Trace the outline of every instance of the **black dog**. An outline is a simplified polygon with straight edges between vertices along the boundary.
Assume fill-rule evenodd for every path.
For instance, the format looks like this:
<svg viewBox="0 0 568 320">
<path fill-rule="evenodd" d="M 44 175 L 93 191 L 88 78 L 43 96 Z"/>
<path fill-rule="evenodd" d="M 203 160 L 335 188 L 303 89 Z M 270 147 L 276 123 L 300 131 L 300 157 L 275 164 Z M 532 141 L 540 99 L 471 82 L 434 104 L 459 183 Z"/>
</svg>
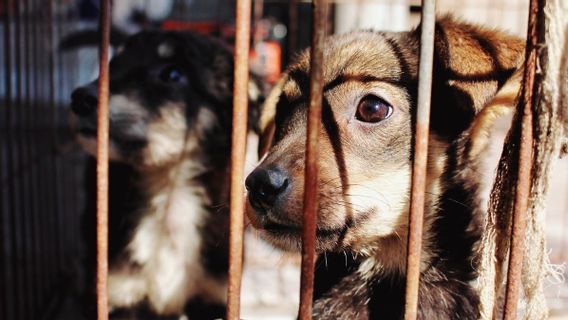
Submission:
<svg viewBox="0 0 568 320">
<path fill-rule="evenodd" d="M 228 214 L 227 210 L 232 107 L 233 65 L 232 53 L 220 42 L 197 34 L 154 31 L 140 33 L 128 39 L 110 63 L 110 133 L 109 284 L 109 302 L 111 310 L 138 318 L 151 315 L 176 316 L 187 313 L 191 319 L 210 319 L 223 316 L 225 311 L 226 274 L 228 267 Z M 79 142 L 87 152 L 94 154 L 96 146 L 97 81 L 74 91 L 72 95 L 72 125 L 77 129 Z M 92 159 L 87 172 L 88 203 L 83 227 L 88 249 L 86 263 L 89 295 L 88 304 L 93 306 L 95 255 L 95 175 Z M 254 123 L 261 92 L 251 83 L 250 123 Z"/>
</svg>

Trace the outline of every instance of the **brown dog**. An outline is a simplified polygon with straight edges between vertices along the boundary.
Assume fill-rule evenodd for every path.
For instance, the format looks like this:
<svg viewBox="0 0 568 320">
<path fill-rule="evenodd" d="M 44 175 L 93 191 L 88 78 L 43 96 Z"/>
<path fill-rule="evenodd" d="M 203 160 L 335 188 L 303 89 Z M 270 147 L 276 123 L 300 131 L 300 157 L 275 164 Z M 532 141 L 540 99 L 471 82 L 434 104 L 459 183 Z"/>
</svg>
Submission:
<svg viewBox="0 0 568 320">
<path fill-rule="evenodd" d="M 316 268 L 314 318 L 322 319 L 401 319 L 404 307 L 405 269 L 417 77 L 420 31 L 399 33 L 360 32 L 331 37 L 325 45 L 323 116 L 319 139 L 320 160 L 317 249 L 320 254 Z M 419 319 L 473 319 L 478 317 L 478 296 L 470 282 L 476 279 L 475 261 L 480 231 L 481 208 L 479 193 L 480 176 L 478 172 L 489 129 L 498 114 L 512 105 L 517 96 L 523 55 L 523 43 L 519 38 L 465 24 L 445 16 L 437 21 L 426 204 L 419 300 Z M 249 215 L 253 223 L 271 243 L 283 248 L 297 250 L 301 245 L 305 141 L 309 87 L 309 52 L 305 51 L 288 69 L 278 88 L 269 96 L 263 117 L 264 141 L 268 154 L 246 181 L 251 207 Z"/>
</svg>

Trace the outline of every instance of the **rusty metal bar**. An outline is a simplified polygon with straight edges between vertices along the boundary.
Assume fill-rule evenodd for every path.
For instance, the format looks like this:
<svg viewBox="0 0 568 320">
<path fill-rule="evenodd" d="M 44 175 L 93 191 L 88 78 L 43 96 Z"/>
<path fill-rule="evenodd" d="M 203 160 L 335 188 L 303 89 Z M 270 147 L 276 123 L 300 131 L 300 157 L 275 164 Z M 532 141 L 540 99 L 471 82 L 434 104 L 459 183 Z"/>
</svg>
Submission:
<svg viewBox="0 0 568 320">
<path fill-rule="evenodd" d="M 253 35 L 254 33 L 253 40 L 253 49 L 262 39 L 262 34 L 260 28 L 260 22 L 263 16 L 264 2 L 264 0 L 254 0 L 253 11 L 254 12 L 253 19 L 253 29 L 254 27 Z"/>
<path fill-rule="evenodd" d="M 100 0 L 100 6 L 101 10 L 100 15 L 99 30 L 101 38 L 99 46 L 99 71 L 98 94 L 97 133 L 97 162 L 96 166 L 97 184 L 97 221 L 96 225 L 97 231 L 97 279 L 96 283 L 97 299 L 97 320 L 108 320 L 108 304 L 107 287 L 108 265 L 108 163 L 109 155 L 108 151 L 109 137 L 109 108 L 108 104 L 109 98 L 109 77 L 108 79 L 109 67 L 110 21 L 110 0 Z"/>
<path fill-rule="evenodd" d="M 325 37 L 328 4 L 326 0 L 313 0 L 312 5 L 312 40 L 310 62 L 310 94 L 306 143 L 304 197 L 303 220 L 302 252 L 299 320 L 307 320 L 312 318 L 312 308 L 316 239 L 317 214 L 318 210 L 318 160 L 319 156 L 318 147 L 318 137 L 321 124 L 322 105 L 324 81 L 323 76 L 323 49 Z"/>
<path fill-rule="evenodd" d="M 529 7 L 527 38 L 525 58 L 524 79 L 522 91 L 522 104 L 523 110 L 521 128 L 517 181 L 515 193 L 514 210 L 512 221 L 512 226 L 510 252 L 507 279 L 504 312 L 503 319 L 508 320 L 516 320 L 521 284 L 521 276 L 523 260 L 527 214 L 531 184 L 531 175 L 533 139 L 533 118 L 532 111 L 533 97 L 538 89 L 535 85 L 535 73 L 537 61 L 539 41 L 539 28 L 541 23 L 544 0 L 531 0 Z"/>
<path fill-rule="evenodd" d="M 414 153 L 411 194 L 411 202 L 409 218 L 406 276 L 405 309 L 405 320 L 413 320 L 417 318 L 417 313 L 420 269 L 420 258 L 422 247 L 423 216 L 424 212 L 426 176 L 431 94 L 434 47 L 435 15 L 435 0 L 422 0 L 420 55 L 418 85 L 418 95 Z"/>
<path fill-rule="evenodd" d="M 297 45 L 298 37 L 297 38 L 298 30 L 298 0 L 289 0 L 288 15 L 289 13 L 288 20 L 288 59 L 290 59 L 295 53 L 297 49 Z"/>
<path fill-rule="evenodd" d="M 232 138 L 231 169 L 230 204 L 229 274 L 227 312 L 227 320 L 240 320 L 240 295 L 242 276 L 244 223 L 244 169 L 246 146 L 247 125 L 248 87 L 249 74 L 248 63 L 250 45 L 251 11 L 251 0 L 238 0 L 236 6 L 236 28 L 234 74 L 234 84 Z"/>
</svg>

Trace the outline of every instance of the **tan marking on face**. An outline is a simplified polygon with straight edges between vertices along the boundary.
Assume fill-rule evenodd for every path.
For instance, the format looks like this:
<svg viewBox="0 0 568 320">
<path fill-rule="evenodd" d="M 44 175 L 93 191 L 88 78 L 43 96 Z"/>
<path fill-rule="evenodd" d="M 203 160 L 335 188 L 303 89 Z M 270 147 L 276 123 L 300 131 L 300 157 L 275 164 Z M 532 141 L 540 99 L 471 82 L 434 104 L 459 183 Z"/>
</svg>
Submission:
<svg viewBox="0 0 568 320">
<path fill-rule="evenodd" d="M 152 121 L 148 126 L 147 131 L 147 138 L 148 144 L 143 153 L 142 157 L 144 165 L 153 166 L 164 164 L 173 160 L 179 158 L 185 147 L 186 142 L 187 126 L 185 116 L 183 112 L 183 108 L 179 105 L 173 104 L 161 107 L 157 119 Z"/>
<path fill-rule="evenodd" d="M 82 148 L 86 152 L 93 157 L 97 157 L 97 139 L 94 137 L 86 137 L 82 135 L 77 135 L 77 141 Z M 109 160 L 118 162 L 123 161 L 123 159 L 115 144 L 111 140 L 109 143 Z"/>
<path fill-rule="evenodd" d="M 172 43 L 166 41 L 158 46 L 157 48 L 157 52 L 160 57 L 165 58 L 169 58 L 173 56 L 174 54 L 175 49 Z"/>
<path fill-rule="evenodd" d="M 122 94 L 112 94 L 109 99 L 109 111 L 111 114 L 118 115 L 125 114 L 132 115 L 137 117 L 144 118 L 148 116 L 148 112 L 137 99 L 131 96 Z"/>
<path fill-rule="evenodd" d="M 398 170 L 379 175 L 375 180 L 359 181 L 349 193 L 358 196 L 351 196 L 351 202 L 354 207 L 364 211 L 368 208 L 377 208 L 374 215 L 364 224 L 359 225 L 348 232 L 345 237 L 345 246 L 356 252 L 360 252 L 364 255 L 370 256 L 375 267 L 390 271 L 404 272 L 406 260 L 406 248 L 407 244 L 411 177 L 411 167 L 409 166 Z M 434 134 L 431 134 L 429 144 L 425 212 L 423 232 L 422 269 L 426 268 L 430 259 L 432 236 L 432 225 L 434 221 L 438 202 L 444 190 L 441 178 L 447 165 L 447 158 L 446 151 L 449 145 Z"/>
</svg>

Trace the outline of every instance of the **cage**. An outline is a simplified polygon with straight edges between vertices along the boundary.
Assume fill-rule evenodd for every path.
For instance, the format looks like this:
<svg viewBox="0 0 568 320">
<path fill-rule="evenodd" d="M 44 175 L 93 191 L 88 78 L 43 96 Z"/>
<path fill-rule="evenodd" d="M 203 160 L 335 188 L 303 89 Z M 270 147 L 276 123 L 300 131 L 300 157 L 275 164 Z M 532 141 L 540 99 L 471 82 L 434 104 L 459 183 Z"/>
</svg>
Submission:
<svg viewBox="0 0 568 320">
<path fill-rule="evenodd" d="M 3 319 L 76 319 L 81 318 L 76 299 L 81 289 L 77 278 L 84 277 L 79 261 L 85 256 L 81 220 L 88 192 L 94 193 L 94 186 L 85 188 L 86 155 L 78 146 L 68 124 L 71 93 L 73 89 L 103 75 L 105 63 L 99 74 L 99 41 L 107 39 L 100 52 L 115 54 L 117 39 L 147 29 L 188 30 L 216 36 L 235 48 L 235 120 L 233 127 L 233 144 L 237 157 L 233 159 L 232 242 L 227 319 L 294 319 L 300 313 L 300 319 L 309 319 L 311 312 L 314 249 L 312 239 L 302 255 L 282 252 L 268 245 L 250 227 L 243 233 L 244 224 L 243 211 L 245 173 L 253 169 L 255 161 L 251 159 L 244 170 L 245 127 L 247 74 L 249 68 L 261 75 L 264 82 L 273 85 L 299 50 L 312 46 L 313 64 L 313 85 L 321 90 L 321 81 L 317 82 L 317 65 L 321 65 L 321 44 L 325 35 L 339 34 L 361 29 L 408 31 L 420 23 L 433 25 L 434 13 L 449 13 L 480 24 L 506 30 L 526 39 L 529 12 L 541 12 L 543 5 L 534 1 L 444 1 L 416 1 L 412 0 L 304 1 L 257 0 L 253 1 L 200 1 L 196 0 L 146 1 L 114 1 L 111 8 L 110 1 L 68 0 L 3 0 L 0 5 L 2 36 L 0 92 L 3 101 L 0 110 L 0 207 L 2 247 L 0 313 Z M 568 162 L 565 157 L 557 163 L 550 182 L 546 216 L 546 237 L 551 263 L 559 265 L 566 263 L 568 238 L 563 231 L 567 225 Z M 487 200 L 505 138 L 511 123 L 510 118 L 498 123 L 492 132 L 494 142 L 483 173 Z M 560 319 L 568 315 L 568 289 L 565 284 L 549 283 L 545 290 L 551 317 Z M 321 112 L 321 92 L 313 98 L 315 125 Z M 315 230 L 313 207 L 305 220 L 313 235 Z M 106 282 L 101 280 L 100 302 L 106 300 Z M 87 40 L 74 37 L 81 30 Z M 243 242 L 245 247 L 243 270 L 241 266 Z M 105 233 L 104 222 L 97 231 Z M 108 150 L 102 150 L 102 155 L 108 158 Z M 104 197 L 105 187 L 99 194 Z"/>
</svg>

